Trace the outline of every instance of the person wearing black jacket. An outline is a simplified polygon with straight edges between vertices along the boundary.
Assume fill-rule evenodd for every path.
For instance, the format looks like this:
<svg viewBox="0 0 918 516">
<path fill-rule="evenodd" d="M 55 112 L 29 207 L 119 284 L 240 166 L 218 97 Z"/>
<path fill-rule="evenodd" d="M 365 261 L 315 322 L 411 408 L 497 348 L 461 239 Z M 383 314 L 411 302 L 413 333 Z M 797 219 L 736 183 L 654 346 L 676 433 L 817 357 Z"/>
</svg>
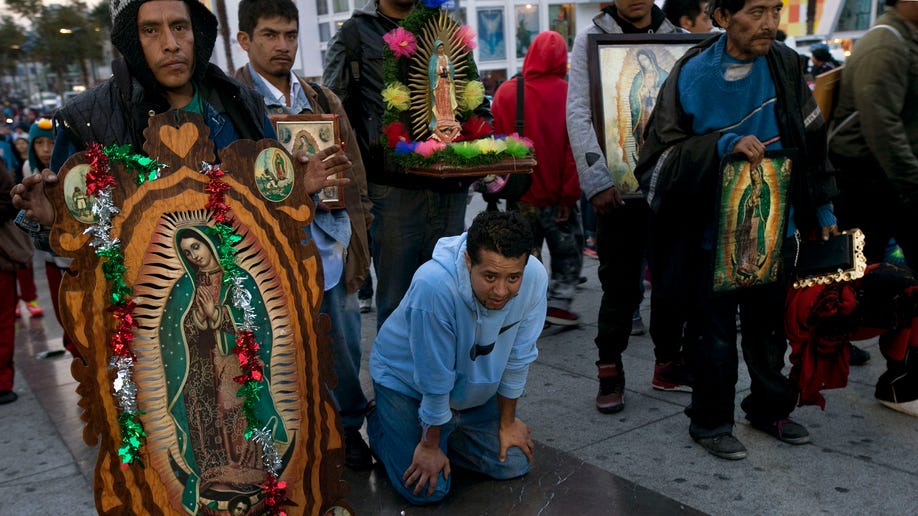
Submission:
<svg viewBox="0 0 918 516">
<path fill-rule="evenodd" d="M 785 46 L 773 43 L 782 4 L 781 0 L 711 0 L 714 19 L 727 33 L 693 47 L 678 61 L 661 90 L 647 130 L 636 172 L 652 212 L 651 261 L 668 260 L 668 267 L 656 267 L 667 275 L 654 277 L 654 289 L 663 288 L 695 306 L 702 336 L 693 359 L 695 382 L 691 405 L 685 410 L 691 420 L 690 435 L 709 452 L 724 459 L 744 459 L 747 449 L 732 435 L 737 366 L 735 316 L 738 303 L 741 307 L 743 355 L 752 380 L 750 393 L 741 404 L 752 426 L 793 445 L 810 441 L 807 429 L 787 418 L 797 403 L 797 390 L 781 372 L 787 345 L 783 329 L 783 305 L 786 281 L 715 297 L 711 295 L 715 207 L 720 162 L 729 153 L 739 153 L 754 166 L 762 161 L 766 149 L 797 149 L 790 185 L 792 211 L 787 236 L 794 236 L 794 225 L 803 234 L 827 237 L 837 231 L 829 199 L 834 193 L 834 182 L 826 167 L 826 133 L 823 119 L 803 77 L 801 58 Z M 794 239 L 789 238 L 782 249 L 793 257 Z M 734 99 L 726 105 L 721 99 Z"/>
<path fill-rule="evenodd" d="M 456 178 L 431 178 L 408 174 L 392 163 L 381 140 L 384 108 L 381 92 L 384 87 L 383 64 L 383 35 L 394 29 L 414 8 L 417 0 L 372 0 L 363 8 L 355 11 L 329 43 L 325 59 L 326 64 L 322 81 L 341 99 L 357 138 L 366 171 L 369 197 L 373 203 L 373 221 L 370 228 L 372 260 L 376 274 L 377 330 L 398 305 L 408 288 L 414 273 L 422 264 L 431 259 L 435 244 L 442 237 L 463 233 L 469 181 Z M 486 98 L 474 113 L 491 123 L 489 103 Z"/>
</svg>

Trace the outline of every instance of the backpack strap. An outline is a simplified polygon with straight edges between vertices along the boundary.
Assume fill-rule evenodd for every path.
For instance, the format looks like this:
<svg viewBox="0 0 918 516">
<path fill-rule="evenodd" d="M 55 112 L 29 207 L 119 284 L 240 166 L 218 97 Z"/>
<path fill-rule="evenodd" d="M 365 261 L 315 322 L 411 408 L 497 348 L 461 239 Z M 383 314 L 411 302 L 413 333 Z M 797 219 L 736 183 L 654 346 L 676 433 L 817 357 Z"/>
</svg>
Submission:
<svg viewBox="0 0 918 516">
<path fill-rule="evenodd" d="M 516 112 L 516 118 L 515 125 L 516 131 L 520 136 L 524 136 L 524 127 L 525 123 L 524 114 L 524 83 L 523 76 L 520 74 L 517 78 Z"/>
<path fill-rule="evenodd" d="M 330 105 L 327 96 L 320 85 L 316 82 L 309 82 L 310 87 L 316 92 L 319 105 L 323 109 L 323 113 L 331 113 Z"/>
</svg>

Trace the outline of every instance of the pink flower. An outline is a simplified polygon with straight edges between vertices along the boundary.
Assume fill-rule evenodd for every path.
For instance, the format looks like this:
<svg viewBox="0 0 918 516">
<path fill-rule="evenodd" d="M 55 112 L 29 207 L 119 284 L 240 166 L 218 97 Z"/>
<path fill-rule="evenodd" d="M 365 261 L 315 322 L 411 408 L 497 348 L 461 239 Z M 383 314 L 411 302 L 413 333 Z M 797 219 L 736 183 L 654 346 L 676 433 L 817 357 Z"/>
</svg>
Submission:
<svg viewBox="0 0 918 516">
<path fill-rule="evenodd" d="M 477 47 L 477 43 L 475 41 L 476 35 L 468 25 L 463 25 L 454 37 L 455 43 L 469 51 L 470 51 Z"/>
<path fill-rule="evenodd" d="M 399 27 L 387 33 L 382 37 L 388 45 L 390 49 L 397 58 L 405 57 L 409 57 L 414 54 L 417 48 L 417 42 L 414 35 L 409 31 L 401 27 Z"/>
<path fill-rule="evenodd" d="M 430 157 L 438 151 L 445 149 L 446 144 L 434 139 L 430 139 L 419 143 L 418 142 L 415 152 L 425 157 Z"/>
</svg>

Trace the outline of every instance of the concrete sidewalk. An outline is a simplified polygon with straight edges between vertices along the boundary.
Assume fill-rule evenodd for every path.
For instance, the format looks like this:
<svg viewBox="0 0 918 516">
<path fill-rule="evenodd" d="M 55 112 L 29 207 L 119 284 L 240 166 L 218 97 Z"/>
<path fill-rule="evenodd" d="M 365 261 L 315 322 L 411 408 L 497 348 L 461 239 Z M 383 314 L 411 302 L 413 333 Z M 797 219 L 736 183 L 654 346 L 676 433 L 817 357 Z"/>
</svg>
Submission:
<svg viewBox="0 0 918 516">
<path fill-rule="evenodd" d="M 596 274 L 598 261 L 586 259 L 583 275 L 588 277 L 573 306 L 585 322 L 580 328 L 543 335 L 539 342 L 540 355 L 530 372 L 526 394 L 518 405 L 520 418 L 529 424 L 538 445 L 532 475 L 514 482 L 478 481 L 461 483 L 443 504 L 429 508 L 408 507 L 392 493 L 380 467 L 370 473 L 345 473 L 352 490 L 349 500 L 359 513 L 536 514 L 662 514 L 703 512 L 713 514 L 918 514 L 918 420 L 882 407 L 873 397 L 873 384 L 885 368 L 875 340 L 861 344 L 873 356 L 866 366 L 852 368 L 847 389 L 826 392 L 826 411 L 811 406 L 798 409 L 792 416 L 810 429 L 813 443 L 802 446 L 787 445 L 750 428 L 737 409 L 735 434 L 750 449 L 747 460 L 725 462 L 706 453 L 688 436 L 688 419 L 682 412 L 691 395 L 652 390 L 653 348 L 649 336 L 633 337 L 623 360 L 627 377 L 626 410 L 610 416 L 595 411 L 594 398 L 597 391 L 595 333 L 601 291 Z M 67 356 L 40 360 L 35 353 L 60 347 L 60 330 L 53 317 L 42 268 L 35 269 L 40 295 L 48 316 L 18 322 L 16 403 L 0 406 L 0 438 L 5 446 L 0 462 L 0 515 L 63 514 L 94 514 L 91 483 L 95 450 L 81 442 L 81 423 Z M 375 313 L 363 320 L 363 345 L 366 359 L 375 331 Z M 749 389 L 749 377 L 741 364 L 736 406 Z M 650 319 L 647 301 L 641 307 L 646 322 Z M 469 218 L 482 207 L 473 201 Z"/>
</svg>

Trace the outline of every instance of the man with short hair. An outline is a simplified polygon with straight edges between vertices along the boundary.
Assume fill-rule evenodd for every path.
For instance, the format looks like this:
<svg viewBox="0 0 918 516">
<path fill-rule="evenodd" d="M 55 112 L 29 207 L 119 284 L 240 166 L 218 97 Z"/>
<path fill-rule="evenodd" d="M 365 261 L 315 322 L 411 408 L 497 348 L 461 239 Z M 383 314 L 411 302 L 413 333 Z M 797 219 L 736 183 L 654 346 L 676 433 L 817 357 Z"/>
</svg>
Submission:
<svg viewBox="0 0 918 516">
<path fill-rule="evenodd" d="M 515 416 L 516 400 L 523 394 L 529 366 L 537 358 L 536 342 L 542 330 L 546 313 L 547 274 L 541 263 L 529 254 L 532 236 L 527 223 L 515 212 L 486 212 L 477 215 L 466 234 L 440 239 L 430 260 L 418 269 L 404 298 L 379 331 L 369 360 L 377 407 L 368 414 L 368 431 L 372 448 L 385 467 L 393 487 L 410 503 L 422 504 L 440 501 L 449 492 L 451 464 L 499 479 L 514 478 L 528 473 L 534 445 L 527 425 Z"/>
<path fill-rule="evenodd" d="M 714 212 L 721 159 L 732 153 L 742 154 L 753 169 L 763 160 L 766 150 L 797 149 L 790 181 L 790 215 L 783 249 L 789 256 L 786 274 L 792 274 L 796 229 L 804 235 L 816 234 L 825 239 L 837 231 L 829 199 L 834 193 L 832 178 L 826 169 L 825 123 L 804 78 L 802 58 L 783 44 L 774 43 L 783 1 L 779 0 L 710 0 L 713 19 L 726 33 L 691 48 L 676 64 L 660 91 L 636 171 L 649 205 L 660 221 L 652 238 L 665 240 L 681 235 L 679 252 L 699 264 L 711 263 L 716 232 Z M 685 410 L 691 421 L 689 433 L 705 450 L 722 459 L 745 459 L 747 449 L 733 436 L 735 386 L 738 378 L 735 318 L 738 303 L 741 307 L 743 356 L 751 377 L 751 388 L 741 405 L 751 426 L 792 445 L 809 442 L 808 430 L 787 418 L 798 402 L 798 389 L 782 373 L 787 345 L 784 333 L 784 302 L 787 285 L 785 277 L 772 284 L 715 296 L 711 294 L 712 270 L 684 271 L 682 261 L 670 260 L 675 286 L 693 292 L 701 335 L 693 361 L 695 382 L 691 405 Z"/>
<path fill-rule="evenodd" d="M 572 53 L 567 104 L 567 120 L 568 132 L 582 191 L 592 204 L 596 213 L 597 233 L 597 247 L 600 263 L 598 275 L 603 289 L 595 341 L 598 348 L 597 368 L 600 388 L 595 401 L 597 410 L 603 413 L 616 413 L 625 407 L 624 395 L 625 379 L 621 356 L 632 333 L 632 321 L 642 300 L 642 285 L 649 213 L 646 203 L 639 197 L 623 198 L 623 185 L 614 182 L 593 124 L 594 117 L 603 116 L 592 111 L 587 45 L 588 34 L 638 34 L 671 33 L 679 31 L 650 0 L 629 1 L 618 0 L 594 17 L 592 26 L 577 35 Z M 665 338 L 658 338 L 659 334 L 673 319 L 651 315 L 651 334 L 654 340 L 656 363 L 651 385 L 661 390 L 691 390 L 691 385 L 681 352 L 681 324 Z M 636 134 L 642 133 L 644 128 L 636 128 Z M 657 311 L 653 300 L 651 310 Z"/>
<path fill-rule="evenodd" d="M 370 451 L 360 434 L 368 402 L 360 383 L 359 374 L 361 359 L 361 322 L 356 293 L 368 274 L 370 258 L 367 234 L 371 205 L 366 193 L 366 179 L 358 145 L 341 102 L 331 90 L 314 83 L 310 84 L 292 71 L 298 48 L 298 10 L 292 0 L 241 0 L 238 10 L 239 30 L 236 39 L 249 56 L 249 63 L 236 70 L 235 78 L 253 89 L 263 97 L 269 112 L 279 114 L 338 114 L 339 132 L 351 165 L 345 175 L 352 181 L 342 189 L 346 209 L 323 209 L 321 201 L 310 229 L 321 256 L 325 278 L 325 293 L 319 312 L 328 314 L 332 321 L 331 335 L 333 366 L 338 380 L 333 392 L 344 427 L 345 464 L 354 469 L 369 469 L 373 463 Z"/>
<path fill-rule="evenodd" d="M 708 0 L 665 0 L 662 9 L 669 21 L 674 25 L 692 33 L 707 33 L 712 31 L 713 25 L 709 13 L 707 12 Z"/>
</svg>

